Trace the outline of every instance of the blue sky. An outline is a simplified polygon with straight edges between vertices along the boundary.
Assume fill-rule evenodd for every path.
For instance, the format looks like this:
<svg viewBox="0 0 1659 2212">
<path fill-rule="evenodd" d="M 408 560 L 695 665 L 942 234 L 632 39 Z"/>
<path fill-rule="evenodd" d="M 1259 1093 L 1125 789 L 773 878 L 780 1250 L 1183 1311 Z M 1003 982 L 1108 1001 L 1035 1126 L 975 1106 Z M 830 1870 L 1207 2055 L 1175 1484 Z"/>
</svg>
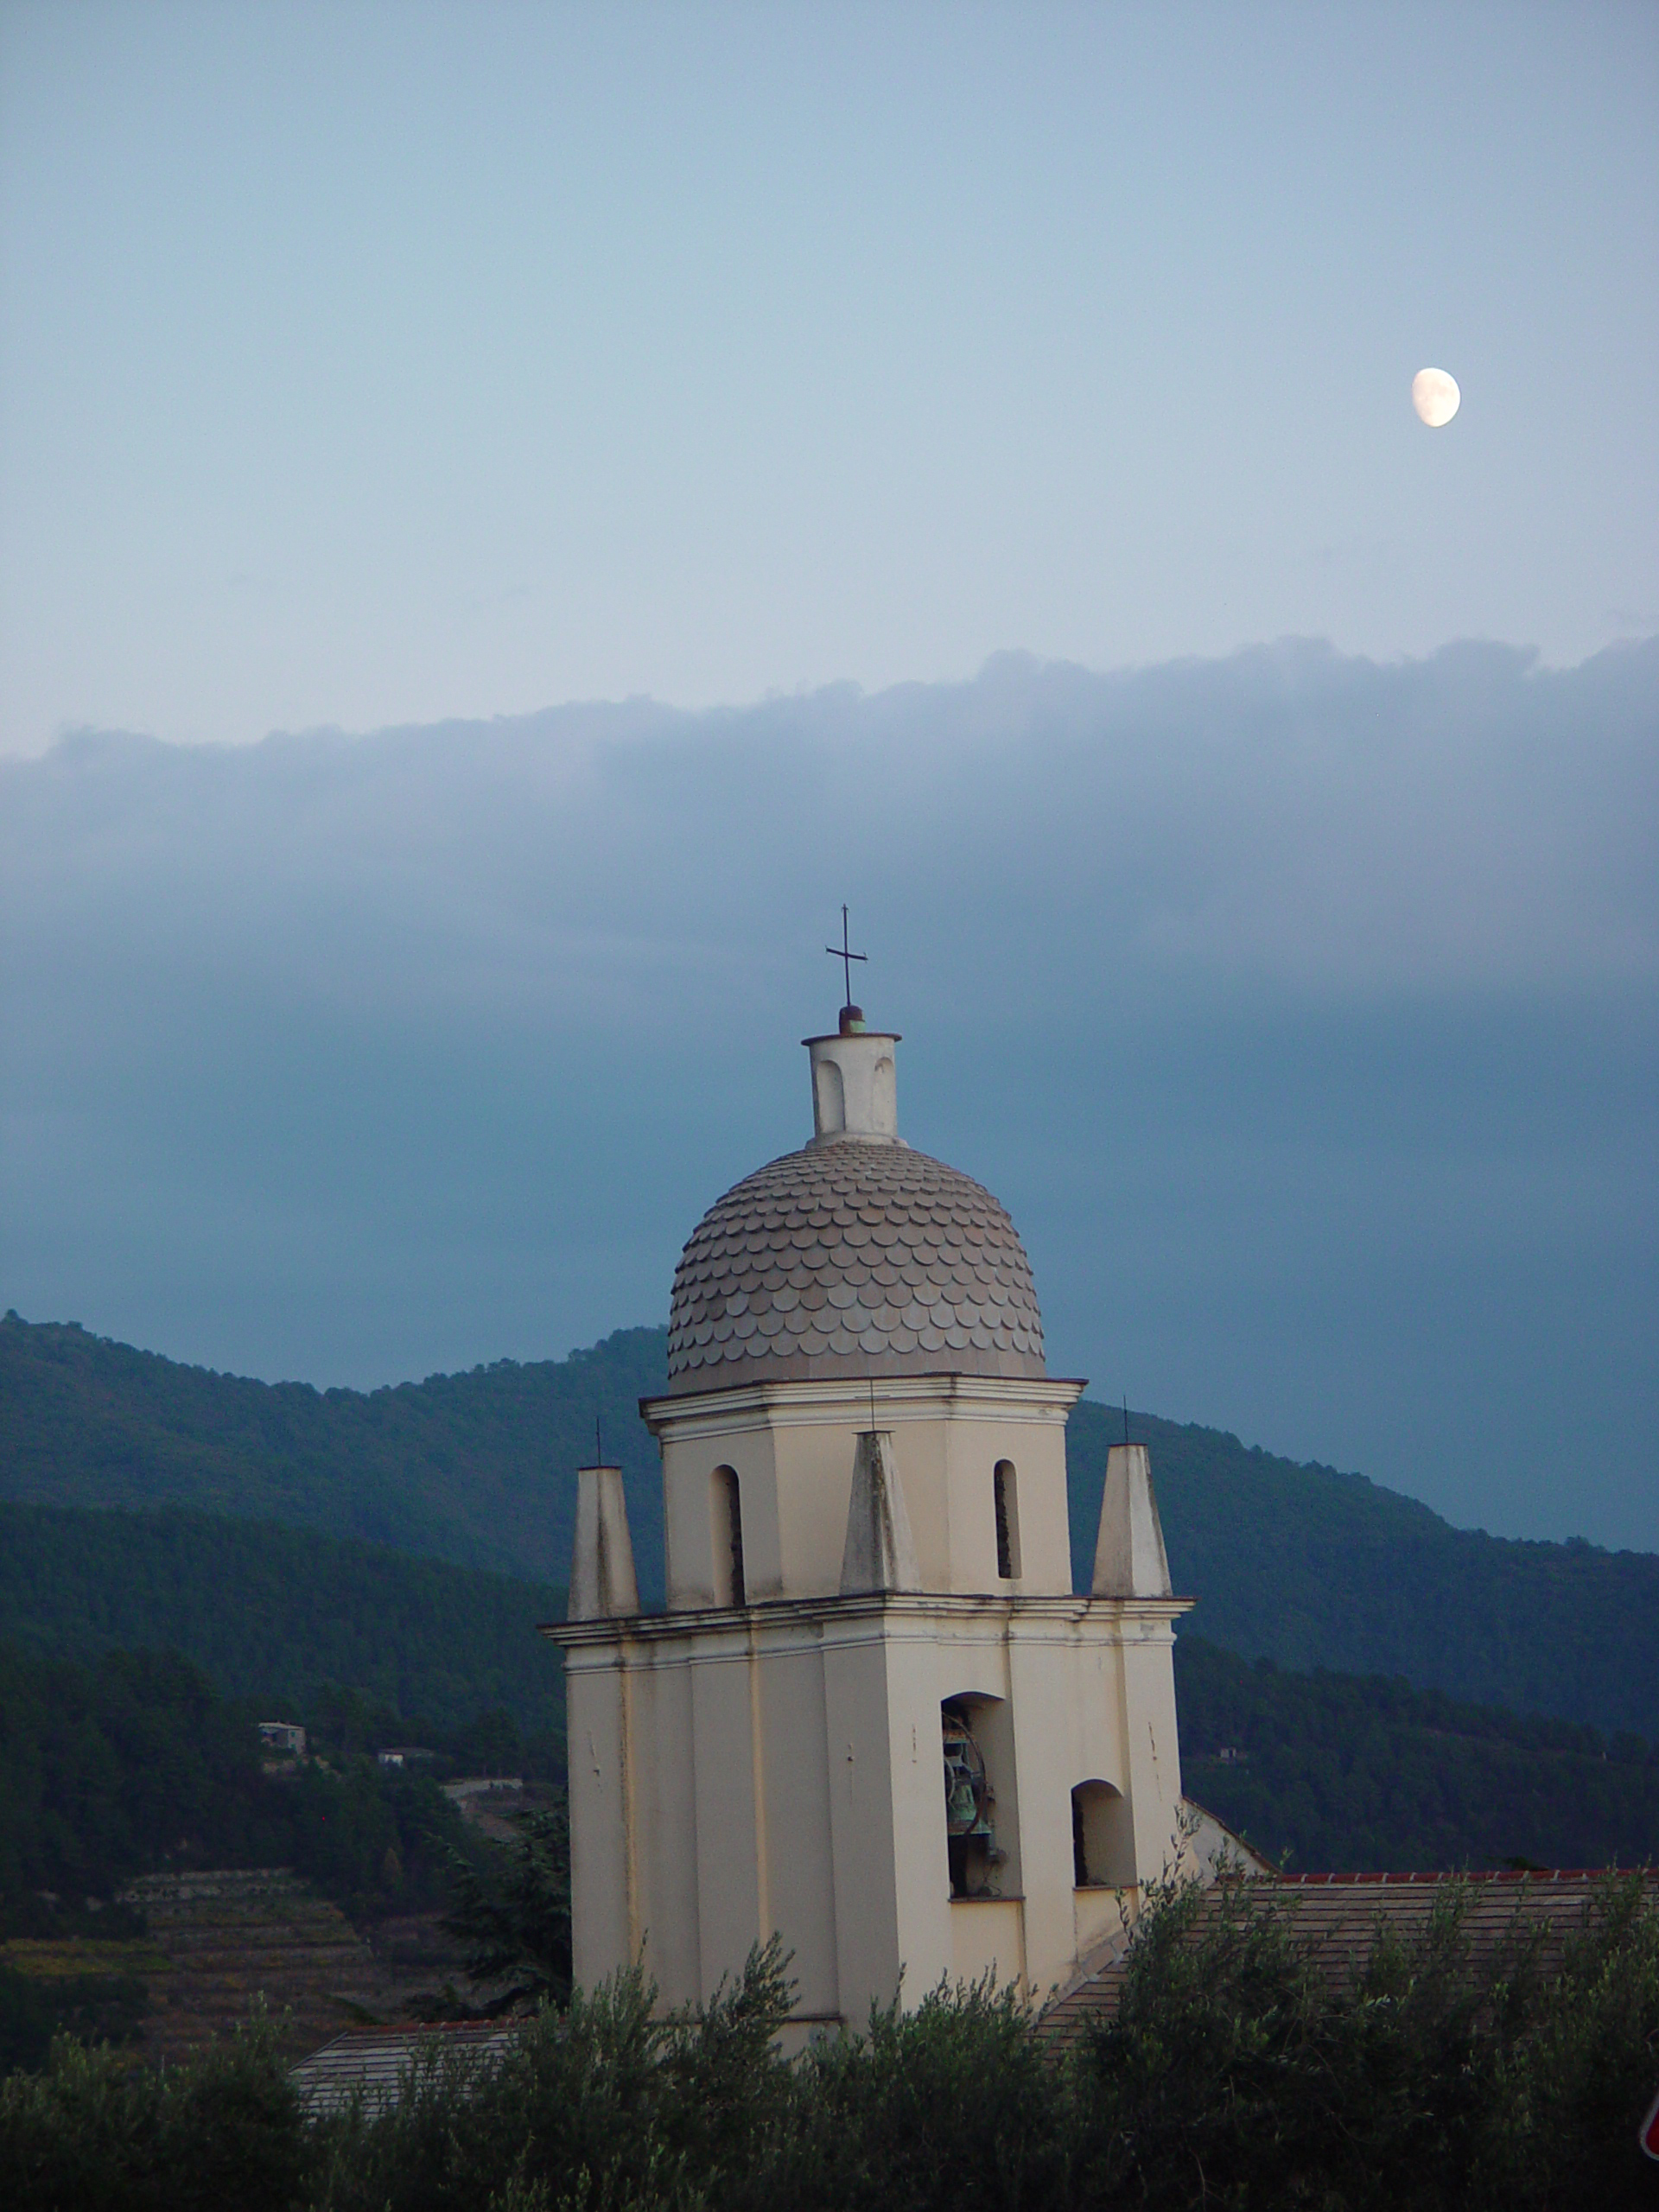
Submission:
<svg viewBox="0 0 1659 2212">
<path fill-rule="evenodd" d="M 690 707 L 824 683 L 966 677 L 1003 647 L 1110 667 L 1304 633 L 1381 656 L 1490 636 L 1566 661 L 1659 626 L 1656 286 L 1659 254 L 1659 17 L 1649 6 L 705 8 L 94 4 L 0 9 L 0 589 L 4 750 L 39 750 L 61 726 L 95 723 L 214 742 L 325 722 L 355 728 L 646 692 Z M 1424 433 L 1408 405 L 1411 375 L 1428 362 L 1451 369 L 1466 397 L 1450 430 Z"/>
<path fill-rule="evenodd" d="M 1055 1363 L 1144 1405 L 1363 1471 L 1494 1529 L 1659 1547 L 1656 1382 L 1659 392 L 1659 17 L 1650 8 L 565 9 L 0 6 L 0 1171 L 5 1303 L 242 1371 L 367 1383 L 501 1356 L 543 1357 L 663 1311 L 678 1244 L 725 1185 L 806 1133 L 800 1038 L 836 1002 L 823 946 L 845 897 L 871 959 L 871 1009 L 904 1030 L 903 1126 L 1007 1200 L 1033 1252 Z M 1432 434 L 1410 412 L 1411 374 L 1433 362 L 1460 379 L 1462 413 Z"/>
</svg>

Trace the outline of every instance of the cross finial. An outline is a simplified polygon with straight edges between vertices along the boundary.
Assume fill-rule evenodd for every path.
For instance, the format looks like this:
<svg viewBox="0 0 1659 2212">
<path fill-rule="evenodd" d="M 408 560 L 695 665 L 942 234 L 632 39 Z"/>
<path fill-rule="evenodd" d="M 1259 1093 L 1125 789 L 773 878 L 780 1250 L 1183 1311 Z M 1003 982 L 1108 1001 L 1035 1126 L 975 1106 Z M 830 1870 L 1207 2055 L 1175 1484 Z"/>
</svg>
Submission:
<svg viewBox="0 0 1659 2212">
<path fill-rule="evenodd" d="M 849 909 L 843 903 L 842 908 L 843 929 L 842 947 L 825 947 L 827 953 L 842 961 L 845 978 L 845 997 L 847 1007 L 850 1009 L 853 1004 L 850 984 L 850 965 L 853 961 L 866 962 L 868 956 L 849 950 Z"/>
</svg>

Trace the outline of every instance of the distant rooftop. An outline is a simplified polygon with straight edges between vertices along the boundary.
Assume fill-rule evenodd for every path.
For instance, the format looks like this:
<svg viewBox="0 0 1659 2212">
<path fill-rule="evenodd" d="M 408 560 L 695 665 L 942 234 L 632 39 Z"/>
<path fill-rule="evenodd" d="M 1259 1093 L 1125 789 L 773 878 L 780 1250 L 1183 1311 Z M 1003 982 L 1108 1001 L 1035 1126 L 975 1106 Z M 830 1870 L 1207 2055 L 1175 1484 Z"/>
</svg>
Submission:
<svg viewBox="0 0 1659 2212">
<path fill-rule="evenodd" d="M 368 2027 L 345 2031 L 290 2069 L 290 2078 L 308 2115 L 320 2116 L 340 2110 L 357 2094 L 382 2109 L 396 2104 L 412 2070 L 421 2063 L 459 2063 L 482 2068 L 497 2063 L 513 2037 L 514 2027 L 497 2021 L 418 2024 L 397 2027 Z"/>
<path fill-rule="evenodd" d="M 1619 1870 L 1541 1869 L 1524 1872 L 1324 1873 L 1285 1877 L 1254 1875 L 1206 1889 L 1192 1930 L 1194 1941 L 1215 1923 L 1230 1895 L 1255 1909 L 1289 1910 L 1333 1993 L 1349 1987 L 1367 1963 L 1377 1932 L 1383 1928 L 1408 1942 L 1426 1933 L 1438 1897 L 1452 1885 L 1463 1885 L 1468 1896 L 1463 1929 L 1473 1967 L 1488 1962 L 1507 1940 L 1541 1938 L 1540 1964 L 1558 1965 L 1566 1940 L 1588 1926 L 1594 1904 Z M 1062 1990 L 1045 2015 L 1045 2025 L 1065 2041 L 1080 2037 L 1091 2021 L 1114 2014 L 1122 1993 L 1131 1939 L 1118 1934 L 1085 1960 L 1072 1983 Z M 1637 1874 L 1650 1903 L 1659 1908 L 1659 1868 L 1624 1871 L 1624 1879 Z"/>
</svg>

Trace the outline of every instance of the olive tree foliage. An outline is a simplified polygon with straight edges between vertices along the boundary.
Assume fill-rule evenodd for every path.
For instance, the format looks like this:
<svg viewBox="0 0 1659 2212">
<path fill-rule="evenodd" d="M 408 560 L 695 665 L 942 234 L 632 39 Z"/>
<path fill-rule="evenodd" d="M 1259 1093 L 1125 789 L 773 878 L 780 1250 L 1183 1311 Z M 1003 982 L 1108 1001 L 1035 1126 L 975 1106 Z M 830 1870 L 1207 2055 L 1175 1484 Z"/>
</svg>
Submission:
<svg viewBox="0 0 1659 2212">
<path fill-rule="evenodd" d="M 44 2071 L 11 2074 L 0 2087 L 0 2202 L 15 2212 L 286 2212 L 306 2200 L 313 2156 L 273 2024 L 257 2011 L 249 2025 L 194 2060 L 160 2071 L 133 2063 L 129 2055 L 105 2046 L 89 2049 L 67 2036 L 57 2037 Z"/>
<path fill-rule="evenodd" d="M 788 2067 L 774 2048 L 791 1998 L 777 1942 L 752 1954 L 742 1974 L 702 2007 L 657 2016 L 654 1991 L 637 1969 L 620 1974 L 592 1993 L 575 1993 L 564 2011 L 546 2005 L 494 2063 L 435 2050 L 416 2064 L 394 2110 L 379 2112 L 362 2103 L 317 2127 L 313 2204 L 329 2212 L 440 2212 L 440 2208 L 493 2206 L 575 2212 L 693 2212 L 735 2201 L 784 2122 L 793 2088 Z"/>
<path fill-rule="evenodd" d="M 888 2206 L 948 2207 L 954 2212 L 1039 2212 L 1067 2202 L 1071 2129 L 1067 2074 L 1034 2029 L 1031 2008 L 988 1979 L 972 1985 L 939 1986 L 908 2014 L 894 2007 L 873 2011 L 863 2035 L 830 2037 L 809 2051 L 791 2077 L 791 2126 L 768 2145 L 766 2163 L 753 2177 L 746 2203 L 799 2206 L 805 2212 L 875 2212 Z"/>
<path fill-rule="evenodd" d="M 829 2034 L 791 2059 L 782 2047 L 793 1991 L 777 1943 L 759 1950 L 708 2005 L 664 2015 L 637 1970 L 523 2018 L 502 2056 L 423 2051 L 393 2107 L 365 2103 L 308 2123 L 263 2023 L 189 2066 L 159 2075 L 60 2039 L 44 2073 L 13 2076 L 0 2091 L 0 2202 L 23 2212 L 226 2206 L 310 2212 L 1074 2212 L 1310 2207 L 1323 2212 L 1545 2212 L 1659 2206 L 1659 2172 L 1637 2150 L 1636 2126 L 1659 2082 L 1659 1914 L 1635 1882 L 1613 1879 L 1563 1947 L 1521 1932 L 1493 1954 L 1470 1943 L 1465 1892 L 1447 1884 L 1421 1940 L 1379 1935 L 1351 1984 L 1333 1988 L 1300 1928 L 1294 1899 L 1266 1904 L 1242 1885 L 1165 1894 L 1139 1924 L 1117 2012 L 1065 2048 L 1013 1993 L 987 1984 L 931 1991 L 912 2011 L 875 2010 L 858 2034 Z"/>
<path fill-rule="evenodd" d="M 1466 1932 L 1471 1890 L 1457 1881 L 1441 1886 L 1422 1937 L 1405 1942 L 1380 1923 L 1365 1963 L 1347 1987 L 1332 1990 L 1300 1926 L 1294 1892 L 1271 1904 L 1235 1881 L 1211 1896 L 1175 1891 L 1141 1923 L 1118 2011 L 1095 2026 L 1075 2062 L 1072 2191 L 1077 2204 L 1197 2207 L 1313 2206 L 1397 2212 L 1659 2205 L 1659 2168 L 1647 2166 L 1636 2145 L 1637 2124 L 1659 2083 L 1659 1915 L 1637 1878 L 1610 1877 L 1588 1921 L 1552 1954 L 1545 1930 L 1517 1922 L 1495 1950 L 1478 1951 Z"/>
</svg>

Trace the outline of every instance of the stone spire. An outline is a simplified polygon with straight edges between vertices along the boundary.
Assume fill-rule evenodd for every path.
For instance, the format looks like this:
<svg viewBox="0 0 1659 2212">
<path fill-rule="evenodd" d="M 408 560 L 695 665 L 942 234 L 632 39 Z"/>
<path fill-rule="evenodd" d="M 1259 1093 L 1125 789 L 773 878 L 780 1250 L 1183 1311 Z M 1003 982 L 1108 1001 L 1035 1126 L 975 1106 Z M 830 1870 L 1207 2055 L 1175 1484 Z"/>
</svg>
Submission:
<svg viewBox="0 0 1659 2212">
<path fill-rule="evenodd" d="M 612 1465 L 579 1468 L 577 1510 L 567 1618 L 573 1621 L 631 1616 L 640 1611 L 621 1469 Z"/>
<path fill-rule="evenodd" d="M 889 1433 L 872 1431 L 858 1434 L 840 1586 L 842 1595 L 878 1592 L 918 1591 L 921 1586 L 911 1529 Z"/>
<path fill-rule="evenodd" d="M 1173 1593 L 1163 1535 L 1152 1482 L 1148 1448 L 1142 1444 L 1111 1446 L 1103 1491 L 1091 1591 L 1096 1596 L 1165 1598 Z"/>
</svg>

